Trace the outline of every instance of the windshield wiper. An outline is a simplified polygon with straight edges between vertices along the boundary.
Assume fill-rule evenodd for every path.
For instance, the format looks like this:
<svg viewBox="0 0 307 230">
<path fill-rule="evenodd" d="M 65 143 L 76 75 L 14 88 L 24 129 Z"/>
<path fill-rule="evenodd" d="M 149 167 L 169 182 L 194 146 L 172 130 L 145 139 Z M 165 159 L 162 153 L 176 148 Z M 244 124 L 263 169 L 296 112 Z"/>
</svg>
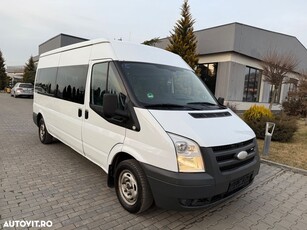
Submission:
<svg viewBox="0 0 307 230">
<path fill-rule="evenodd" d="M 157 104 L 151 104 L 145 105 L 145 108 L 169 108 L 176 109 L 174 108 L 188 109 L 197 110 L 197 108 L 191 107 L 186 105 L 182 105 L 167 103 L 161 103 Z"/>
</svg>

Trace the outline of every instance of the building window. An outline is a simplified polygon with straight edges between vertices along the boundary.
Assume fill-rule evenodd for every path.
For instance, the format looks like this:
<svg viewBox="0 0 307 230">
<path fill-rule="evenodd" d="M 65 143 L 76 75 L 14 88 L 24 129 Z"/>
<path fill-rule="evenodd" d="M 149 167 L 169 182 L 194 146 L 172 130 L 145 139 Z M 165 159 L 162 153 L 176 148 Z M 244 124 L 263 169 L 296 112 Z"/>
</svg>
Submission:
<svg viewBox="0 0 307 230">
<path fill-rule="evenodd" d="M 281 89 L 282 85 L 278 90 L 273 101 L 273 103 L 279 103 L 281 94 Z M 273 85 L 271 85 L 270 92 L 269 102 L 270 102 L 272 101 L 273 93 L 275 89 L 275 86 Z"/>
<path fill-rule="evenodd" d="M 259 97 L 261 81 L 262 71 L 258 69 L 246 66 L 245 78 L 244 87 L 243 101 L 250 102 L 257 102 L 259 101 Z"/>
<path fill-rule="evenodd" d="M 290 78 L 289 83 L 289 91 L 287 91 L 292 93 L 297 91 L 298 80 L 293 78 Z"/>
<path fill-rule="evenodd" d="M 216 83 L 217 73 L 218 63 L 206 63 L 204 64 L 199 64 L 198 67 L 199 67 L 201 76 L 200 77 L 202 81 L 203 81 L 213 94 L 215 94 Z"/>
</svg>

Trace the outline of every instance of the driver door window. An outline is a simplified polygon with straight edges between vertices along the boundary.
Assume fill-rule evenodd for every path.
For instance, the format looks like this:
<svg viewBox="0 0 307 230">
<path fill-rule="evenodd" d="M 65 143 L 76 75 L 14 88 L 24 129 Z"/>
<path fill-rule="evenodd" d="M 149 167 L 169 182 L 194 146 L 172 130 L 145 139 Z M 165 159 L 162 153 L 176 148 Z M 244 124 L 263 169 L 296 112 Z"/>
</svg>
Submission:
<svg viewBox="0 0 307 230">
<path fill-rule="evenodd" d="M 107 62 L 103 63 L 99 63 L 94 65 L 92 71 L 91 87 L 90 94 L 90 107 L 96 112 L 102 116 L 103 98 L 104 94 L 107 93 L 116 94 L 118 98 L 118 106 L 117 104 L 118 109 L 124 110 L 126 101 L 126 94 L 121 84 L 119 75 L 115 66 L 113 62 Z"/>
</svg>

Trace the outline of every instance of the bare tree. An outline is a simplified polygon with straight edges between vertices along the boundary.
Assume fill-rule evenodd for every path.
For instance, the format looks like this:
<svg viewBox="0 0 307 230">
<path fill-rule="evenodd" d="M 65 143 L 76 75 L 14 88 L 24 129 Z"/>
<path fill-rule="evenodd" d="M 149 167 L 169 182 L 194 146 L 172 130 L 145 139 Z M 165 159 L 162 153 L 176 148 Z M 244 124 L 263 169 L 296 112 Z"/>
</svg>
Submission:
<svg viewBox="0 0 307 230">
<path fill-rule="evenodd" d="M 275 50 L 270 50 L 262 57 L 262 61 L 260 64 L 263 70 L 264 80 L 273 86 L 273 90 L 269 108 L 271 109 L 274 101 L 279 92 L 281 88 L 282 84 L 287 83 L 286 79 L 289 73 L 295 73 L 296 68 L 299 63 L 296 57 L 291 53 L 279 53 Z"/>
<path fill-rule="evenodd" d="M 305 117 L 305 125 L 307 125 L 307 71 L 305 70 L 302 75 L 299 84 L 298 91 L 299 95 L 302 99 L 302 101 L 304 112 L 303 110 Z"/>
<path fill-rule="evenodd" d="M 301 73 L 298 84 L 297 89 L 297 90 L 293 92 L 289 95 L 290 97 L 295 99 L 295 100 L 299 101 L 299 107 L 296 109 L 300 111 L 299 112 L 301 116 L 305 117 L 305 123 L 307 126 L 307 70 L 303 70 Z"/>
</svg>

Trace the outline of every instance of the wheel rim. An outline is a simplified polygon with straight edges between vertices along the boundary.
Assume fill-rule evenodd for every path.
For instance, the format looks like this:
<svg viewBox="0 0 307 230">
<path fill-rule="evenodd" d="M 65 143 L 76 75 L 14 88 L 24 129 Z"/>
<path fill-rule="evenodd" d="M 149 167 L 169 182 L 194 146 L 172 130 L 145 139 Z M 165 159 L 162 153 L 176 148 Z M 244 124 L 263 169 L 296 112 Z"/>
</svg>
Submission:
<svg viewBox="0 0 307 230">
<path fill-rule="evenodd" d="M 44 140 L 45 134 L 45 128 L 44 124 L 41 124 L 40 127 L 40 139 L 43 140 Z"/>
<path fill-rule="evenodd" d="M 120 194 L 124 201 L 130 205 L 134 205 L 137 201 L 138 195 L 138 187 L 137 182 L 133 174 L 128 170 L 123 170 L 120 174 L 118 182 Z"/>
</svg>

